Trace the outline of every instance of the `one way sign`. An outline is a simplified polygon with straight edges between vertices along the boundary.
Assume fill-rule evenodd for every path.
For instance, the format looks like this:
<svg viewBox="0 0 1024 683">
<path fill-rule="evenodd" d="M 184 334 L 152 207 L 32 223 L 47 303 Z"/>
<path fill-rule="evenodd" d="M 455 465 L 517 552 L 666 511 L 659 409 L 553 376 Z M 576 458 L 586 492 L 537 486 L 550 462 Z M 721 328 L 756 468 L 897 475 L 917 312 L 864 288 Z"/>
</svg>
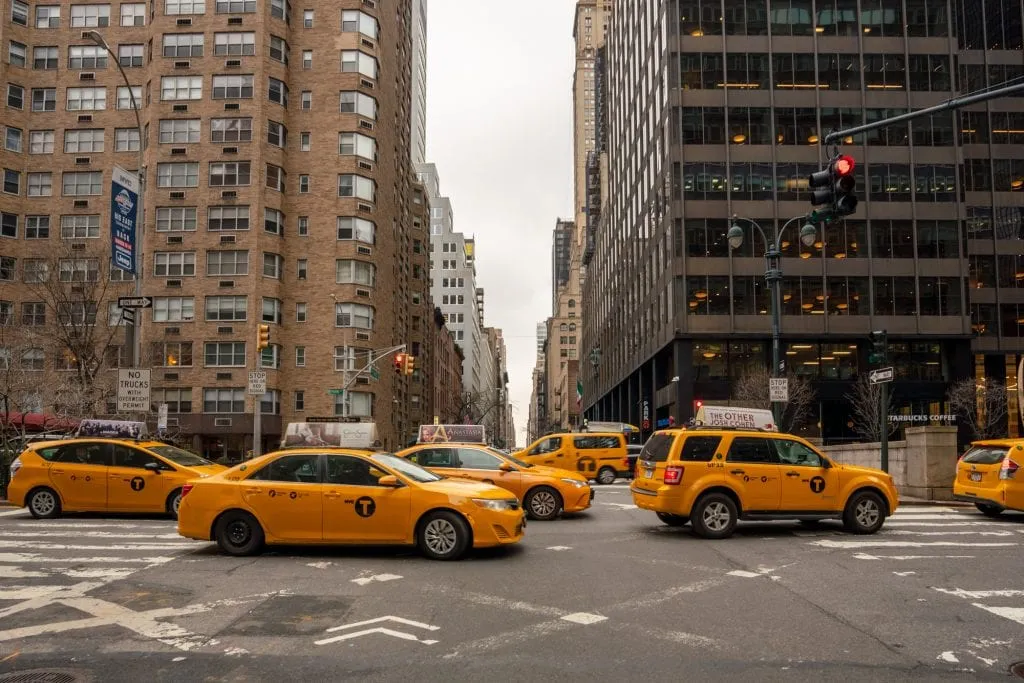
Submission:
<svg viewBox="0 0 1024 683">
<path fill-rule="evenodd" d="M 875 384 L 890 382 L 892 382 L 894 378 L 894 368 L 892 367 L 871 370 L 869 374 L 869 379 L 870 383 Z"/>
<path fill-rule="evenodd" d="M 153 301 L 151 297 L 143 296 L 137 297 L 119 297 L 117 302 L 118 308 L 124 309 L 147 308 L 151 308 Z"/>
</svg>

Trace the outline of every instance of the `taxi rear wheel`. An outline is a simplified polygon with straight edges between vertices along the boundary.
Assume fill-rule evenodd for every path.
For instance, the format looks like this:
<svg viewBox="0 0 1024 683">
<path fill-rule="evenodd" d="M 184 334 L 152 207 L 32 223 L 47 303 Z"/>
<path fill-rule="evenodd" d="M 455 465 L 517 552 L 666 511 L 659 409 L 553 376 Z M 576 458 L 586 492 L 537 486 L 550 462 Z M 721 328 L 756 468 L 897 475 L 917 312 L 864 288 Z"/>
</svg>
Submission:
<svg viewBox="0 0 1024 683">
<path fill-rule="evenodd" d="M 723 539 L 732 535 L 738 523 L 738 511 L 735 502 L 727 495 L 720 493 L 710 493 L 699 499 L 692 509 L 690 519 L 693 530 L 698 536 L 709 539 Z"/>
<path fill-rule="evenodd" d="M 657 512 L 657 518 L 670 527 L 681 527 L 686 525 L 690 521 L 686 517 L 668 513 Z"/>
<path fill-rule="evenodd" d="M 983 503 L 975 503 L 976 508 L 984 515 L 990 517 L 998 517 L 1003 513 L 1004 509 L 998 505 Z"/>
<path fill-rule="evenodd" d="M 845 529 L 852 533 L 862 535 L 874 534 L 881 528 L 885 520 L 885 505 L 880 496 L 872 491 L 861 491 L 853 495 L 848 501 L 843 514 L 843 521 Z"/>
<path fill-rule="evenodd" d="M 419 527 L 418 544 L 422 552 L 431 559 L 440 560 L 456 560 L 463 556 L 469 548 L 471 541 L 471 532 L 464 519 L 454 513 L 447 511 L 435 511 L 425 516 Z"/>
<path fill-rule="evenodd" d="M 242 511 L 229 511 L 220 517 L 215 526 L 215 539 L 219 547 L 226 553 L 237 556 L 245 556 L 255 554 L 262 548 L 264 540 L 264 533 L 258 521 L 251 515 Z"/>
<path fill-rule="evenodd" d="M 529 491 L 526 496 L 524 502 L 527 514 L 532 520 L 547 521 L 557 517 L 564 505 L 560 495 L 555 489 L 545 486 L 539 486 Z"/>
<path fill-rule="evenodd" d="M 177 519 L 182 497 L 182 489 L 177 489 L 168 496 L 166 507 L 167 512 L 173 519 Z"/>
<path fill-rule="evenodd" d="M 617 476 L 616 472 L 612 467 L 605 466 L 600 469 L 595 480 L 600 484 L 605 485 L 613 484 Z"/>
<path fill-rule="evenodd" d="M 35 519 L 52 519 L 58 517 L 61 513 L 61 507 L 60 498 L 54 490 L 46 487 L 41 487 L 32 491 L 27 497 L 27 506 L 30 513 Z"/>
</svg>

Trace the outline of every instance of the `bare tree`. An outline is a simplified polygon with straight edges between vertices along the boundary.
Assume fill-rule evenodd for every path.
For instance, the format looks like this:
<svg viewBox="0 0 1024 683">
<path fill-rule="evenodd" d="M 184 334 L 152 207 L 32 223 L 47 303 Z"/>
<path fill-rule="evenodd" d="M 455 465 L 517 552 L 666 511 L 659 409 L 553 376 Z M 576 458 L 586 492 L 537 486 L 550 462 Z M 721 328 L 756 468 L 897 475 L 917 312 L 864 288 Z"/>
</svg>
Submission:
<svg viewBox="0 0 1024 683">
<path fill-rule="evenodd" d="M 862 373 L 855 383 L 852 390 L 846 397 L 851 406 L 852 413 L 851 417 L 854 432 L 859 436 L 869 442 L 877 442 L 881 440 L 882 431 L 881 422 L 884 417 L 890 435 L 895 431 L 895 425 L 889 420 L 893 407 L 893 400 L 891 392 L 888 396 L 888 404 L 883 408 L 881 404 L 881 384 L 871 384 L 867 374 Z"/>
<path fill-rule="evenodd" d="M 785 405 L 779 429 L 785 432 L 794 432 L 804 426 L 813 415 L 816 402 L 816 394 L 808 379 L 791 374 L 788 377 L 788 386 L 789 400 Z M 769 388 L 770 372 L 766 366 L 757 366 L 748 370 L 736 380 L 733 386 L 732 398 L 737 407 L 770 409 L 771 405 Z"/>
<path fill-rule="evenodd" d="M 986 380 L 982 384 L 971 378 L 965 378 L 952 384 L 947 393 L 951 413 L 955 415 L 967 425 L 977 439 L 1004 437 L 1007 433 L 1008 399 L 1006 386 L 1001 382 L 993 380 Z"/>
<path fill-rule="evenodd" d="M 502 404 L 498 392 L 474 391 L 472 392 L 465 392 L 461 395 L 457 409 L 457 413 L 461 421 L 467 421 L 472 424 L 483 424 L 486 418 L 490 417 L 496 408 Z"/>
</svg>

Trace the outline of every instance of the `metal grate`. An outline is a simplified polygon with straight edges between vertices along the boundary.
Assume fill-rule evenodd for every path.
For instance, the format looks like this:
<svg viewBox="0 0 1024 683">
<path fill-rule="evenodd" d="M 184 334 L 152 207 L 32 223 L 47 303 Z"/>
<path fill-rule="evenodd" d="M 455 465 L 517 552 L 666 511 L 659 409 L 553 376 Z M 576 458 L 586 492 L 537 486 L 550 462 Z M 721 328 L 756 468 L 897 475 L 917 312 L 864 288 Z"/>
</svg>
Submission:
<svg viewBox="0 0 1024 683">
<path fill-rule="evenodd" d="M 6 674 L 0 674 L 0 683 L 83 683 L 88 679 L 75 672 L 67 670 L 39 669 L 19 672 L 14 672 Z"/>
</svg>

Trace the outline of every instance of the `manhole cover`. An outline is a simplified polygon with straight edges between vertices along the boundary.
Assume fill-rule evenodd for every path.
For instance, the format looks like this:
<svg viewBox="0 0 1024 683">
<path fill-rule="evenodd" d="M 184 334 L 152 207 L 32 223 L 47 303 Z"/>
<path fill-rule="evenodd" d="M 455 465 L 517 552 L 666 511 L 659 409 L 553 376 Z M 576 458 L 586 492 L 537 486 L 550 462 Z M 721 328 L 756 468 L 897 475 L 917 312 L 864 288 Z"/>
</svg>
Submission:
<svg viewBox="0 0 1024 683">
<path fill-rule="evenodd" d="M 88 677 L 76 672 L 68 670 L 39 669 L 0 674 L 0 683 L 86 683 L 89 679 Z"/>
<path fill-rule="evenodd" d="M 1011 674 L 1016 676 L 1020 678 L 1024 678 L 1024 660 L 1011 665 L 1009 670 Z"/>
</svg>

